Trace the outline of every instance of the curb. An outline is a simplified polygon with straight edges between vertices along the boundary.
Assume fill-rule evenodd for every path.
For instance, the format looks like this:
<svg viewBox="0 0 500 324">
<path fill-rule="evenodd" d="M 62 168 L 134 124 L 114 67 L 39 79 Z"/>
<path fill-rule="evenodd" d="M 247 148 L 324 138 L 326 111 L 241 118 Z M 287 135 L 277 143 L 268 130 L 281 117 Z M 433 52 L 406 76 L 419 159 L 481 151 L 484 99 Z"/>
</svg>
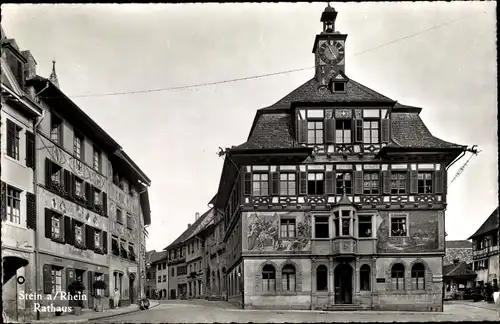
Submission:
<svg viewBox="0 0 500 324">
<path fill-rule="evenodd" d="M 113 314 L 107 315 L 100 317 L 96 317 L 89 319 L 82 320 L 82 322 L 90 322 L 90 321 L 106 319 L 119 316 L 130 314 L 142 311 L 143 310 L 137 309 L 117 314 Z M 159 303 L 155 305 L 147 309 L 149 310 L 154 308 L 160 305 Z"/>
</svg>

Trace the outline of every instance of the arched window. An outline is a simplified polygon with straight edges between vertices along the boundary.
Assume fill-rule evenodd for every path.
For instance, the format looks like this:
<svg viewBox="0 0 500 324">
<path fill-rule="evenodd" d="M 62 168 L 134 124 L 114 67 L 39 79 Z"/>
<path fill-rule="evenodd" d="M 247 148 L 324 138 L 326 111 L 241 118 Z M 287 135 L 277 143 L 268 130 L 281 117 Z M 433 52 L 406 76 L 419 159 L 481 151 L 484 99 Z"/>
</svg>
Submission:
<svg viewBox="0 0 500 324">
<path fill-rule="evenodd" d="M 403 265 L 399 263 L 395 263 L 397 264 L 394 264 L 391 270 L 392 285 L 392 289 L 395 290 L 404 290 L 404 275 L 405 269 Z"/>
<path fill-rule="evenodd" d="M 421 263 L 415 263 L 412 267 L 411 271 L 411 275 L 412 289 L 415 290 L 425 290 L 425 268 L 423 264 Z"/>
<path fill-rule="evenodd" d="M 296 274 L 295 267 L 292 265 L 288 264 L 283 267 L 282 272 L 282 287 L 283 291 L 295 291 L 296 287 Z"/>
<path fill-rule="evenodd" d="M 370 267 L 366 264 L 365 264 L 360 267 L 360 290 L 363 291 L 370 291 L 370 281 L 371 274 Z"/>
<path fill-rule="evenodd" d="M 272 265 L 268 264 L 263 267 L 262 274 L 262 280 L 263 278 L 262 287 L 263 291 L 275 291 L 275 269 Z"/>
<path fill-rule="evenodd" d="M 317 282 L 316 283 L 316 287 L 317 291 L 328 291 L 328 270 L 326 266 L 324 265 L 320 265 L 317 267 L 316 274 L 316 278 Z"/>
</svg>

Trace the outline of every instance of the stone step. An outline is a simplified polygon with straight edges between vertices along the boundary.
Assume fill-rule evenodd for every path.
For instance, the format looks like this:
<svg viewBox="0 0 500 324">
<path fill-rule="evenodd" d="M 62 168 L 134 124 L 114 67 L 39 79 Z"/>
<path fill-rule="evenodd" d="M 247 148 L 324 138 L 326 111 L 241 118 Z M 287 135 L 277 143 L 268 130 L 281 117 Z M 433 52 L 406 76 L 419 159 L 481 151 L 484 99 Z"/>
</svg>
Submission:
<svg viewBox="0 0 500 324">
<path fill-rule="evenodd" d="M 361 306 L 356 304 L 336 304 L 332 305 L 325 305 L 323 308 L 324 311 L 357 311 L 362 310 Z"/>
</svg>

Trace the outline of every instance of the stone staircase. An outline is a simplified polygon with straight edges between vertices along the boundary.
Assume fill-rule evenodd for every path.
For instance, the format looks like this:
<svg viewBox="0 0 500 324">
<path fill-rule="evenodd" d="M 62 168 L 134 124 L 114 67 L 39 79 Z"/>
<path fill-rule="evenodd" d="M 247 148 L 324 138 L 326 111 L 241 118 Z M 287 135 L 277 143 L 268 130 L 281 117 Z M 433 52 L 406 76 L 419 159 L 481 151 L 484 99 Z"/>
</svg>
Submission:
<svg viewBox="0 0 500 324">
<path fill-rule="evenodd" d="M 322 310 L 325 311 L 358 311 L 362 310 L 362 307 L 360 305 L 356 304 L 336 304 L 332 305 L 327 305 L 323 306 Z"/>
</svg>

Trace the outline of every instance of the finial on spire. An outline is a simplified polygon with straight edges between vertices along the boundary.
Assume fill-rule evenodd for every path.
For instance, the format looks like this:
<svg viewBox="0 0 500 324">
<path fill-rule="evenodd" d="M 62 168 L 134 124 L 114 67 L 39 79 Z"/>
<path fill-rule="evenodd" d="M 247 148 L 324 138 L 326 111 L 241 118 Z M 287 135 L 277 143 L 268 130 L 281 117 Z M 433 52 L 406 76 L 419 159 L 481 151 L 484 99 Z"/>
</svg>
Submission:
<svg viewBox="0 0 500 324">
<path fill-rule="evenodd" d="M 49 79 L 52 83 L 58 87 L 59 87 L 58 77 L 57 76 L 55 68 L 55 64 L 56 62 L 54 58 L 52 61 L 53 65 L 52 70 L 52 72 L 49 77 Z"/>
</svg>

